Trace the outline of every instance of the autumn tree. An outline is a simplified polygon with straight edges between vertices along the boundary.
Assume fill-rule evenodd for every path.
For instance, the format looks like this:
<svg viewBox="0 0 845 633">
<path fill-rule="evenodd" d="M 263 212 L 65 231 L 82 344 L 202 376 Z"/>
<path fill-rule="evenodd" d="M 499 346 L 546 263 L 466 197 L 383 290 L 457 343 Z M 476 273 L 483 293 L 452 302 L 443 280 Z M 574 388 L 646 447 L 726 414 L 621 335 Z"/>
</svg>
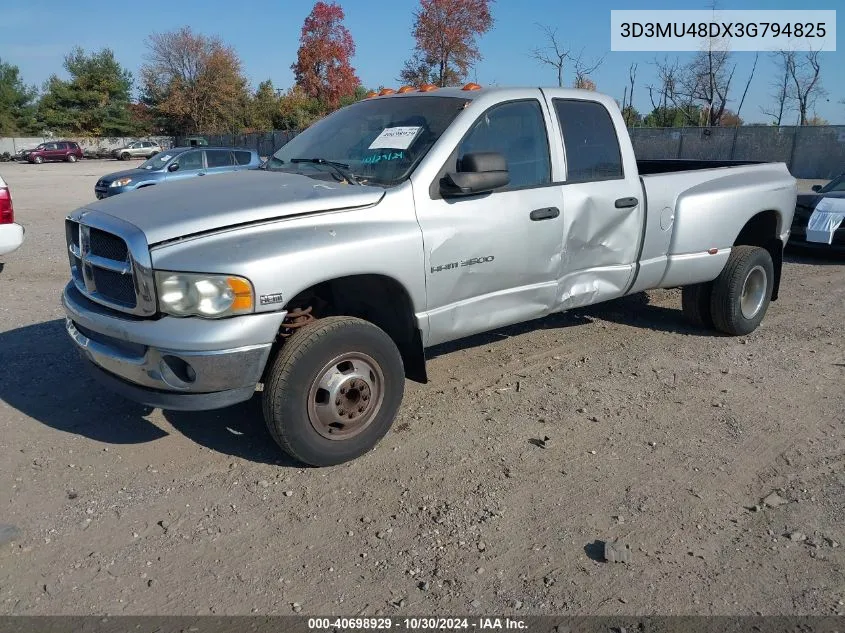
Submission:
<svg viewBox="0 0 845 633">
<path fill-rule="evenodd" d="M 46 83 L 38 108 L 38 118 L 43 127 L 55 132 L 82 135 L 122 136 L 134 134 L 135 130 L 129 109 L 131 88 L 133 83 L 132 74 L 118 63 L 112 51 L 107 48 L 88 55 L 82 48 L 76 47 L 64 58 L 64 67 L 69 76 L 67 81 L 53 74 Z"/>
<path fill-rule="evenodd" d="M 354 93 L 360 82 L 350 61 L 355 52 L 355 45 L 350 33 L 343 23 L 344 17 L 343 9 L 336 3 L 317 2 L 305 20 L 301 31 L 300 44 L 297 54 L 297 60 L 292 66 L 297 86 L 309 97 L 316 99 L 330 109 L 335 109 L 339 106 L 341 99 Z"/>
<path fill-rule="evenodd" d="M 208 133 L 235 132 L 243 126 L 248 98 L 247 83 L 242 73 L 241 62 L 234 50 L 218 38 L 194 33 L 189 26 L 175 31 L 150 35 L 147 40 L 148 53 L 141 72 L 145 103 L 150 105 L 171 133 Z"/>
<path fill-rule="evenodd" d="M 472 66 L 482 58 L 477 45 L 476 39 L 491 29 L 493 20 L 490 10 L 491 0 L 420 0 L 420 7 L 414 14 L 413 33 L 416 43 L 413 55 L 405 64 L 400 74 L 400 80 L 406 84 L 417 85 L 430 82 L 442 86 L 459 85 L 465 81 Z"/>
<path fill-rule="evenodd" d="M 4 62 L 0 58 L 0 135 L 9 136 L 21 133 L 34 132 L 36 127 L 34 102 L 37 92 L 35 88 L 24 84 L 17 66 Z"/>
</svg>

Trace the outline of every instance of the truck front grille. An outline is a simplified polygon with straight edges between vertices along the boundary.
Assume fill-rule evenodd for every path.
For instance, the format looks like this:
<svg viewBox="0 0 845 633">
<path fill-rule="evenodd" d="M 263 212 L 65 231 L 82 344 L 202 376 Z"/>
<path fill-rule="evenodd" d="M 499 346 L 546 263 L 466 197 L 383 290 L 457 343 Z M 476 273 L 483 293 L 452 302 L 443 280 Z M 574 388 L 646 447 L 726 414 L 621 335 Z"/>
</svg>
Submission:
<svg viewBox="0 0 845 633">
<path fill-rule="evenodd" d="M 137 267 L 128 243 L 124 238 L 108 231 L 81 223 L 71 219 L 66 219 L 66 234 L 72 278 L 78 290 L 93 301 L 114 309 L 134 314 L 147 316 L 152 314 L 150 295 L 150 283 L 144 284 L 144 292 L 140 292 L 137 278 Z"/>
</svg>

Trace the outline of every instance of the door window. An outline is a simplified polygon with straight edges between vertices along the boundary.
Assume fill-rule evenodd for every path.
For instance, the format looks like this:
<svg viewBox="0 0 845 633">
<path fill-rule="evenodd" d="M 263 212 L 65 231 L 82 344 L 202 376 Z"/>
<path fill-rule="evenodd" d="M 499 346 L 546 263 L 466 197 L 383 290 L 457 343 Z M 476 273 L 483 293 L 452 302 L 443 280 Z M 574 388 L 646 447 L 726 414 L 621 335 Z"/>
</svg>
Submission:
<svg viewBox="0 0 845 633">
<path fill-rule="evenodd" d="M 218 168 L 232 166 L 232 161 L 231 152 L 227 150 L 206 150 L 206 159 L 208 168 Z"/>
<path fill-rule="evenodd" d="M 551 181 L 548 139 L 542 111 L 537 100 L 527 100 L 502 104 L 492 108 L 479 117 L 459 147 L 458 155 L 459 159 L 467 153 L 482 152 L 499 152 L 506 158 L 510 177 L 509 188 L 516 188 L 545 185 Z"/>
<path fill-rule="evenodd" d="M 588 182 L 623 178 L 621 154 L 616 130 L 607 109 L 601 103 L 589 101 L 554 99 L 554 105 L 561 127 L 567 162 L 567 182 Z"/>
<path fill-rule="evenodd" d="M 238 165 L 249 165 L 251 162 L 252 156 L 250 152 L 246 151 L 234 151 L 235 158 Z"/>
<path fill-rule="evenodd" d="M 181 155 L 175 162 L 179 164 L 179 172 L 192 171 L 196 171 L 203 168 L 202 152 L 196 151 L 188 152 Z"/>
</svg>

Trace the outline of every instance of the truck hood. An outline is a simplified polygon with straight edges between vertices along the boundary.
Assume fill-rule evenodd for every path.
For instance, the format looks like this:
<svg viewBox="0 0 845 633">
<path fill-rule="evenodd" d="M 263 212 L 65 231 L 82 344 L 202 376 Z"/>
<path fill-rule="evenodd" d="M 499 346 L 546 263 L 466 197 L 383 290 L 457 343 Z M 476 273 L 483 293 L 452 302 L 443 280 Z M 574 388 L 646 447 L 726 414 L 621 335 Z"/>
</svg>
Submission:
<svg viewBox="0 0 845 633">
<path fill-rule="evenodd" d="M 324 211 L 357 208 L 377 204 L 385 194 L 384 189 L 378 187 L 349 185 L 314 179 L 303 175 L 257 170 L 251 170 L 193 178 L 142 189 L 86 205 L 88 209 L 110 215 L 131 223 L 143 231 L 150 245 L 186 236 L 220 229 L 232 226 Z"/>
</svg>

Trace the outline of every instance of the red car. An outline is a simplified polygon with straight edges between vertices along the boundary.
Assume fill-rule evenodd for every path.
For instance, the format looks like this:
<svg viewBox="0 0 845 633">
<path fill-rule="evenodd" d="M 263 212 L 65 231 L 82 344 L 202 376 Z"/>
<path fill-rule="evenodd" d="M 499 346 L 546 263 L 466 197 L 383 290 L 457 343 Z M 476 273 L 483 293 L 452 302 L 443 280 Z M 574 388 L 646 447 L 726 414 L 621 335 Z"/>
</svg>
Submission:
<svg viewBox="0 0 845 633">
<path fill-rule="evenodd" d="M 69 141 L 57 141 L 51 142 L 43 143 L 27 154 L 27 158 L 28 162 L 38 164 L 50 161 L 60 161 L 75 162 L 83 157 L 83 152 L 79 145 L 75 142 Z"/>
</svg>

